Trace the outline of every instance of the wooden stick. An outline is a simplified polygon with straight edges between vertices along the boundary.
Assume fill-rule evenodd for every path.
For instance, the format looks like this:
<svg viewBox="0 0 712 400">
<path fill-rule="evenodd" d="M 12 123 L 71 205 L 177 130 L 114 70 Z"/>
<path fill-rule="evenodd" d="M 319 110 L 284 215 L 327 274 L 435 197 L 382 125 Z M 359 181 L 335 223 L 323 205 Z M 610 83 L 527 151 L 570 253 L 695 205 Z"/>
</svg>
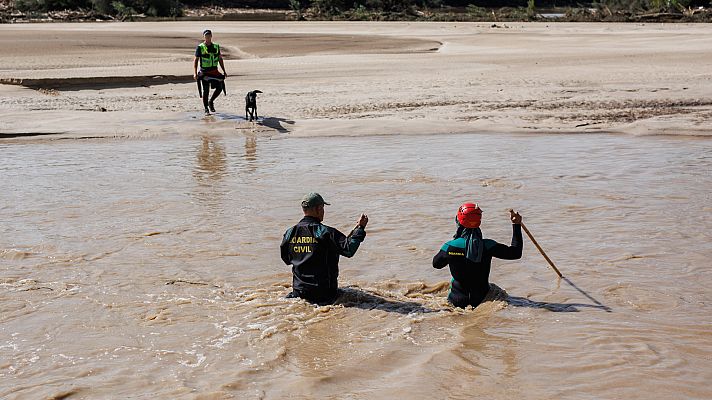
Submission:
<svg viewBox="0 0 712 400">
<path fill-rule="evenodd" d="M 556 266 L 554 264 L 541 247 L 527 228 L 522 222 L 521 225 L 522 228 L 539 251 L 549 264 L 557 274 L 559 278 L 563 278 L 563 276 Z"/>
</svg>

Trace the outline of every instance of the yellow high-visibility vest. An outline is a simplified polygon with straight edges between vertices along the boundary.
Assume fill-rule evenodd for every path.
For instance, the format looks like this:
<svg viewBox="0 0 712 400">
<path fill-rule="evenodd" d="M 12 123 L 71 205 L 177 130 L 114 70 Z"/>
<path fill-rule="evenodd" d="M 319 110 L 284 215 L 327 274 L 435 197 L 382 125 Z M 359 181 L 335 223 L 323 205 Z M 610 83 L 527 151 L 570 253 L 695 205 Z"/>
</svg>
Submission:
<svg viewBox="0 0 712 400">
<path fill-rule="evenodd" d="M 219 54 L 220 48 L 217 43 L 212 43 L 215 48 L 215 53 L 211 53 L 208 51 L 208 47 L 205 43 L 201 43 L 199 46 L 201 54 L 201 68 L 207 68 L 218 67 L 219 63 Z"/>
</svg>

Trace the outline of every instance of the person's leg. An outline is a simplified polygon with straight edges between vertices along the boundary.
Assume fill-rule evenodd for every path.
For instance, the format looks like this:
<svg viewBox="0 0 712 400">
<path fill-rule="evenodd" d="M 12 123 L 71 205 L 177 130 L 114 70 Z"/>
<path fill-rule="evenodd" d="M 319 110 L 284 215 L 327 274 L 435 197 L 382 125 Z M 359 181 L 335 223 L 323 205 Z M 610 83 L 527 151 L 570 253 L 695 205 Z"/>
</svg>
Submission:
<svg viewBox="0 0 712 400">
<path fill-rule="evenodd" d="M 483 302 L 486 297 L 487 293 L 488 292 L 482 291 L 478 291 L 474 290 L 476 291 L 471 292 L 469 298 L 469 305 L 470 305 L 474 308 L 476 307 Z"/>
<path fill-rule="evenodd" d="M 465 308 L 469 303 L 469 297 L 467 295 L 451 289 L 447 299 L 452 305 L 456 307 Z"/>
<path fill-rule="evenodd" d="M 317 303 L 318 304 L 322 306 L 334 304 L 343 294 L 343 291 L 339 289 L 334 290 L 336 291 L 330 291 L 326 293 L 321 297 Z"/>
<path fill-rule="evenodd" d="M 222 82 L 219 82 L 216 86 L 215 90 L 209 102 L 210 111 L 215 112 L 214 104 L 214 100 L 219 96 L 222 90 Z"/>
<path fill-rule="evenodd" d="M 203 92 L 203 103 L 205 112 L 208 113 L 208 100 L 210 89 L 210 83 L 207 81 L 203 80 L 202 84 Z"/>
</svg>

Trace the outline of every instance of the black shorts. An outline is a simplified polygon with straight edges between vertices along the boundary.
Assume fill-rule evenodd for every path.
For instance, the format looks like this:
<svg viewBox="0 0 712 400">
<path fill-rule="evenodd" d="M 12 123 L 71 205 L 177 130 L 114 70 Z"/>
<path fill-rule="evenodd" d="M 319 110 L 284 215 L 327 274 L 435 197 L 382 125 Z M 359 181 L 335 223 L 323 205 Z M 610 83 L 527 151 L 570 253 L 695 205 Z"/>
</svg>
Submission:
<svg viewBox="0 0 712 400">
<path fill-rule="evenodd" d="M 217 80 L 213 79 L 208 80 L 203 78 L 203 82 L 204 88 L 208 88 L 208 84 L 211 89 L 221 89 L 222 87 L 222 81 Z"/>
</svg>

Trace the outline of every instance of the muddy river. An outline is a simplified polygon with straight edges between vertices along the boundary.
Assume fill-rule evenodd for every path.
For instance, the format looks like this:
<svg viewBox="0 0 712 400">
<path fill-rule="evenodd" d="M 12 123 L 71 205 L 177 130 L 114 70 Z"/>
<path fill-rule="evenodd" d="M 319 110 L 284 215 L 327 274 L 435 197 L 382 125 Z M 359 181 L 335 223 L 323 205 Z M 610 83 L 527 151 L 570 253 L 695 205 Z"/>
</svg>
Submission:
<svg viewBox="0 0 712 400">
<path fill-rule="evenodd" d="M 208 136 L 177 134 L 145 139 L 115 139 L 0 141 L 0 397 L 9 399 L 48 398 L 118 398 L 243 399 L 262 398 L 391 399 L 395 398 L 582 399 L 648 398 L 705 399 L 712 397 L 712 274 L 712 143 L 709 139 L 596 135 L 446 135 L 298 138 L 233 135 Z M 319 191 L 328 202 L 325 223 L 347 232 L 363 211 L 370 215 L 367 238 L 353 259 L 342 259 L 340 283 L 346 290 L 338 305 L 318 307 L 284 297 L 290 290 L 291 272 L 280 260 L 278 247 L 283 232 L 301 218 L 300 199 L 308 191 Z M 507 209 L 513 207 L 567 279 L 560 280 L 526 237 L 522 260 L 493 262 L 490 297 L 477 309 L 455 310 L 446 301 L 450 272 L 431 268 L 432 257 L 455 230 L 453 219 L 460 202 L 477 201 L 484 211 L 483 235 L 508 244 L 512 234 Z"/>
</svg>

